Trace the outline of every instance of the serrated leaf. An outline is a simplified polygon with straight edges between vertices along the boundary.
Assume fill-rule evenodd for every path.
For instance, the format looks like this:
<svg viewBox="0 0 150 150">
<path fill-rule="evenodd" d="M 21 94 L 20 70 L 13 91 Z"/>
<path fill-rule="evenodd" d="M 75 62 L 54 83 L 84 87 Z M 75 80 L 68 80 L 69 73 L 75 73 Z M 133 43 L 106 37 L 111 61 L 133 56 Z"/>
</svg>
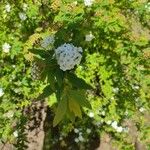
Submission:
<svg viewBox="0 0 150 150">
<path fill-rule="evenodd" d="M 91 105 L 90 104 L 86 98 L 85 93 L 82 91 L 73 90 L 69 90 L 68 94 L 69 98 L 73 99 L 74 100 L 80 104 L 81 106 L 91 109 Z"/>
<path fill-rule="evenodd" d="M 72 85 L 79 89 L 91 89 L 93 88 L 82 79 L 78 77 L 74 74 L 73 73 L 69 73 L 67 76 L 68 80 L 70 81 Z"/>
<path fill-rule="evenodd" d="M 45 70 L 43 70 L 41 74 L 41 80 L 44 81 L 46 80 L 47 75 L 47 71 Z"/>
<path fill-rule="evenodd" d="M 82 113 L 80 107 L 80 105 L 74 100 L 70 98 L 68 99 L 69 103 L 69 107 L 70 111 L 74 113 L 76 117 L 77 116 L 81 118 L 82 118 Z"/>
<path fill-rule="evenodd" d="M 30 52 L 41 57 L 42 58 L 46 58 L 51 56 L 49 54 L 48 51 L 45 51 L 40 49 L 29 49 Z"/>
<path fill-rule="evenodd" d="M 57 82 L 57 83 L 59 86 L 60 88 L 62 86 L 64 77 L 64 72 L 62 70 L 58 69 L 57 68 L 55 74 Z"/>
<path fill-rule="evenodd" d="M 54 70 L 52 70 L 48 69 L 47 72 L 47 79 L 48 83 L 50 83 L 52 89 L 54 90 L 55 88 L 55 81 Z"/>
<path fill-rule="evenodd" d="M 75 120 L 75 114 L 68 109 L 67 112 L 67 117 L 68 117 L 70 121 L 74 122 Z"/>
<path fill-rule="evenodd" d="M 46 57 L 44 61 L 43 59 L 44 62 L 47 66 L 56 67 L 57 63 L 58 62 L 54 59 L 52 58 L 54 57 L 50 56 L 47 58 Z"/>
<path fill-rule="evenodd" d="M 56 110 L 55 116 L 53 122 L 53 126 L 55 127 L 63 118 L 66 113 L 67 109 L 67 98 L 63 97 L 62 99 L 58 104 L 58 106 Z"/>
</svg>

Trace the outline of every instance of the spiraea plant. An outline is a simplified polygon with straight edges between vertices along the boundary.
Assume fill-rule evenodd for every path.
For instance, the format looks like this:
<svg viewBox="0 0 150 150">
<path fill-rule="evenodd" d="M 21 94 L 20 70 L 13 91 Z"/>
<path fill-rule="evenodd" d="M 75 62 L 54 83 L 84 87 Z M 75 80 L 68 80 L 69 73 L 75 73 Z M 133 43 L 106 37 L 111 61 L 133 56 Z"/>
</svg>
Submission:
<svg viewBox="0 0 150 150">
<path fill-rule="evenodd" d="M 88 89 L 92 89 L 92 87 L 86 83 L 83 79 L 80 78 L 75 75 L 74 71 L 77 65 L 79 65 L 81 61 L 82 57 L 82 53 L 83 51 L 81 47 L 77 47 L 75 46 L 71 43 L 65 43 L 55 48 L 54 42 L 55 42 L 54 36 L 51 35 L 44 37 L 39 44 L 30 49 L 28 49 L 29 53 L 31 53 L 32 57 L 32 62 L 34 62 L 33 66 L 32 67 L 32 74 L 33 78 L 35 78 L 43 80 L 43 82 L 47 83 L 47 85 L 43 90 L 43 94 L 39 95 L 38 99 L 42 99 L 47 97 L 54 93 L 55 93 L 58 102 L 58 106 L 56 110 L 56 114 L 54 120 L 54 126 L 56 126 L 65 116 L 69 118 L 71 121 L 75 120 L 75 116 L 82 118 L 82 114 L 81 109 L 82 106 L 89 108 L 91 108 L 90 104 L 86 98 L 86 90 Z"/>
</svg>

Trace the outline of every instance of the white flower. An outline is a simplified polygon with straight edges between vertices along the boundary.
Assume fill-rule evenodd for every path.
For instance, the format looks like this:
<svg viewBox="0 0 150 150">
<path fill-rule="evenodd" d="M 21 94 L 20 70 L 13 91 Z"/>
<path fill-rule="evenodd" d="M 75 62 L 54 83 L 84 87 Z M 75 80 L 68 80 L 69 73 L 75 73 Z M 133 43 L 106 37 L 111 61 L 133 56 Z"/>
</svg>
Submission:
<svg viewBox="0 0 150 150">
<path fill-rule="evenodd" d="M 8 43 L 4 43 L 2 47 L 3 52 L 8 53 L 9 52 L 11 47 Z"/>
<path fill-rule="evenodd" d="M 4 92 L 2 88 L 0 88 L 0 96 L 1 98 L 4 94 Z"/>
<path fill-rule="evenodd" d="M 59 137 L 60 142 L 63 138 L 61 137 Z"/>
<path fill-rule="evenodd" d="M 26 11 L 28 6 L 25 2 L 23 5 L 23 10 Z"/>
<path fill-rule="evenodd" d="M 85 41 L 89 41 L 88 42 L 92 40 L 94 37 L 94 36 L 90 31 L 90 34 L 87 34 L 85 37 Z"/>
<path fill-rule="evenodd" d="M 10 4 L 7 4 L 5 7 L 6 12 L 10 12 L 11 8 Z"/>
<path fill-rule="evenodd" d="M 84 139 L 81 134 L 78 138 L 80 142 L 81 140 L 81 142 L 85 140 Z"/>
<path fill-rule="evenodd" d="M 116 93 L 118 93 L 119 89 L 118 86 L 117 88 L 113 88 L 113 92 Z"/>
<path fill-rule="evenodd" d="M 138 102 L 139 102 L 139 98 L 136 98 L 135 101 Z"/>
<path fill-rule="evenodd" d="M 139 109 L 140 112 L 144 112 L 145 109 L 142 107 Z"/>
<path fill-rule="evenodd" d="M 12 118 L 14 116 L 14 112 L 10 110 L 11 111 L 9 111 L 3 115 L 5 116 L 4 117 Z"/>
<path fill-rule="evenodd" d="M 79 131 L 79 130 L 75 128 L 74 131 L 76 133 L 80 132 Z"/>
<path fill-rule="evenodd" d="M 42 40 L 41 45 L 43 48 L 48 48 L 52 43 L 53 45 L 55 41 L 54 36 L 48 36 L 46 37 Z"/>
<path fill-rule="evenodd" d="M 110 121 L 109 119 L 106 123 L 109 125 L 112 123 L 111 119 Z"/>
<path fill-rule="evenodd" d="M 116 98 L 112 97 L 109 99 L 113 100 Z"/>
<path fill-rule="evenodd" d="M 18 135 L 18 131 L 14 131 L 13 133 L 14 137 L 16 137 L 17 139 Z"/>
<path fill-rule="evenodd" d="M 82 52 L 82 48 L 80 47 L 76 47 L 72 44 L 66 44 L 66 43 L 62 45 L 56 49 L 55 48 L 55 52 L 58 65 L 59 63 L 60 69 L 64 71 L 73 69 L 76 66 L 74 65 L 78 65 L 80 62 L 82 57 L 81 52 Z"/>
<path fill-rule="evenodd" d="M 86 131 L 89 135 L 91 133 L 91 129 L 87 129 Z"/>
<path fill-rule="evenodd" d="M 93 118 L 94 117 L 94 113 L 92 112 L 90 112 L 89 115 L 89 117 Z"/>
<path fill-rule="evenodd" d="M 20 11 L 19 16 L 19 18 L 23 21 L 27 19 L 27 17 L 25 13 L 21 13 Z"/>
<path fill-rule="evenodd" d="M 111 126 L 115 129 L 119 128 L 118 127 L 118 125 L 117 121 L 113 121 L 111 124 Z"/>
<path fill-rule="evenodd" d="M 102 111 L 101 113 L 104 117 L 105 115 L 105 111 Z"/>
<path fill-rule="evenodd" d="M 73 140 L 77 143 L 80 141 L 78 140 L 80 139 L 76 138 Z"/>
<path fill-rule="evenodd" d="M 137 85 L 132 85 L 132 87 L 134 90 L 138 90 L 140 87 Z"/>
<path fill-rule="evenodd" d="M 92 5 L 94 0 L 84 0 L 85 7 L 86 6 L 91 6 Z"/>
<path fill-rule="evenodd" d="M 116 131 L 120 133 L 121 131 L 122 133 L 123 129 L 120 125 L 120 127 L 118 127 L 117 126 Z"/>
</svg>

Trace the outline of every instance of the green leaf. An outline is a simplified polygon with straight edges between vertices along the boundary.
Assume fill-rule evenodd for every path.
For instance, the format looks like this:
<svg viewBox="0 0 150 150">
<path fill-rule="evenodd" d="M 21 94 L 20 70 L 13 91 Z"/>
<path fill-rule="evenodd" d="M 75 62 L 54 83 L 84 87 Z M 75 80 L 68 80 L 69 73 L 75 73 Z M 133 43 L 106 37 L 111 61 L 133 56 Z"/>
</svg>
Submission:
<svg viewBox="0 0 150 150">
<path fill-rule="evenodd" d="M 82 79 L 77 77 L 75 74 L 71 73 L 70 72 L 67 76 L 68 80 L 70 81 L 72 85 L 79 89 L 91 89 L 93 88 Z"/>
<path fill-rule="evenodd" d="M 51 89 L 51 85 L 49 85 L 45 87 L 42 94 L 36 99 L 44 99 L 51 95 L 54 91 Z"/>
<path fill-rule="evenodd" d="M 55 83 L 56 91 L 55 90 L 57 101 L 60 101 L 61 99 L 61 98 L 63 91 L 63 87 L 59 87 L 57 83 L 56 85 Z"/>
<path fill-rule="evenodd" d="M 66 113 L 67 109 L 67 97 L 63 97 L 59 103 L 58 104 L 58 105 L 55 115 L 53 123 L 54 128 L 60 121 L 61 121 Z"/>
<path fill-rule="evenodd" d="M 82 113 L 80 107 L 81 106 L 77 103 L 78 102 L 73 99 L 69 98 L 68 102 L 69 100 L 69 107 L 70 111 L 74 113 L 76 117 L 77 116 L 81 118 L 82 118 Z"/>
<path fill-rule="evenodd" d="M 54 90 L 55 88 L 55 81 L 54 70 L 48 69 L 47 72 L 47 79 L 48 83 L 50 83 L 52 89 Z"/>
<path fill-rule="evenodd" d="M 44 81 L 45 81 L 48 74 L 46 69 L 44 68 L 41 74 L 41 80 Z"/>
<path fill-rule="evenodd" d="M 64 77 L 64 72 L 58 68 L 58 70 L 57 68 L 55 74 L 57 82 L 57 83 L 59 86 L 60 88 L 62 86 Z"/>
<path fill-rule="evenodd" d="M 91 109 L 91 106 L 87 99 L 86 100 L 85 92 L 82 91 L 70 90 L 69 89 L 68 94 L 69 99 L 71 99 L 75 101 L 81 105 L 81 106 Z"/>
<path fill-rule="evenodd" d="M 55 59 L 54 60 L 52 56 L 48 56 L 50 57 L 46 58 L 43 60 L 46 65 L 52 67 L 56 67 L 57 65 L 57 61 Z"/>
<path fill-rule="evenodd" d="M 73 112 L 71 112 L 68 108 L 67 113 L 67 117 L 68 117 L 70 121 L 75 122 L 75 116 Z"/>
<path fill-rule="evenodd" d="M 38 55 L 43 58 L 51 57 L 50 56 L 49 54 L 48 51 L 43 50 L 39 49 L 29 49 L 30 52 L 36 55 Z"/>
</svg>

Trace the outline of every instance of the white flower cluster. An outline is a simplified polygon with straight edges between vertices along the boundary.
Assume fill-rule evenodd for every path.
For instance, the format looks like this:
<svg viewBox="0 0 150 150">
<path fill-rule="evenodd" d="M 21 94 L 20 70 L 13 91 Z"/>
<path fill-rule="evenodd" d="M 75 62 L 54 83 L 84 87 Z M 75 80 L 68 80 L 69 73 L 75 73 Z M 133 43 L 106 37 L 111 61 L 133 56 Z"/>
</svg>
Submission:
<svg viewBox="0 0 150 150">
<path fill-rule="evenodd" d="M 19 13 L 19 18 L 23 21 L 25 21 L 27 18 L 26 14 L 22 12 Z"/>
<path fill-rule="evenodd" d="M 3 117 L 12 118 L 14 116 L 14 112 L 11 110 L 9 111 L 3 115 L 5 116 Z"/>
<path fill-rule="evenodd" d="M 16 137 L 17 139 L 18 135 L 18 131 L 17 130 L 13 132 L 14 137 Z"/>
<path fill-rule="evenodd" d="M 94 113 L 93 112 L 89 112 L 88 116 L 91 118 L 95 117 L 94 116 Z"/>
<path fill-rule="evenodd" d="M 5 6 L 5 10 L 8 14 L 11 10 L 11 8 L 10 4 L 8 4 Z"/>
<path fill-rule="evenodd" d="M 131 85 L 132 87 L 132 89 L 137 90 L 140 88 L 138 85 Z"/>
<path fill-rule="evenodd" d="M 77 143 L 80 142 L 84 142 L 85 140 L 82 129 L 81 128 L 79 129 L 75 128 L 74 131 L 77 135 L 77 137 L 73 140 Z M 91 129 L 87 128 L 86 131 L 87 134 L 90 134 L 92 132 Z"/>
<path fill-rule="evenodd" d="M 92 5 L 94 0 L 84 0 L 85 7 L 86 6 L 91 6 Z"/>
<path fill-rule="evenodd" d="M 55 48 L 55 52 L 58 65 L 59 63 L 60 69 L 64 71 L 73 69 L 76 64 L 77 66 L 80 62 L 82 57 L 81 52 L 82 54 L 82 48 L 80 47 L 76 47 L 72 44 L 66 44 L 66 43 L 62 45 L 56 49 Z"/>
<path fill-rule="evenodd" d="M 2 47 L 3 52 L 8 53 L 9 52 L 11 47 L 10 44 L 6 43 L 4 43 Z"/>
<path fill-rule="evenodd" d="M 77 136 L 74 140 L 76 143 L 85 141 L 84 137 L 83 136 L 81 130 L 83 129 L 76 129 L 75 127 L 74 131 L 77 135 L 78 133 L 78 138 Z M 91 132 L 91 130 L 87 128 L 86 132 L 88 133 L 86 134 L 90 134 Z"/>
<path fill-rule="evenodd" d="M 107 124 L 111 124 L 111 125 L 116 131 L 120 133 L 124 131 L 125 132 L 129 131 L 128 130 L 127 128 L 123 128 L 122 126 L 118 126 L 118 125 L 117 121 L 112 121 L 114 122 L 108 121 L 107 120 Z"/>
<path fill-rule="evenodd" d="M 119 88 L 117 87 L 115 88 L 113 88 L 113 92 L 116 94 L 119 92 Z"/>
<path fill-rule="evenodd" d="M 1 98 L 4 94 L 4 92 L 2 88 L 0 88 L 0 96 Z"/>
<path fill-rule="evenodd" d="M 139 108 L 139 110 L 140 112 L 144 112 L 146 110 L 144 109 L 146 108 L 143 107 Z"/>
<path fill-rule="evenodd" d="M 54 36 L 48 36 L 44 38 L 41 42 L 41 46 L 44 48 L 49 48 L 50 45 L 54 44 L 55 41 Z"/>
<path fill-rule="evenodd" d="M 91 31 L 90 33 L 85 36 L 85 41 L 88 41 L 89 42 L 95 38 L 95 37 L 92 33 Z"/>
</svg>

